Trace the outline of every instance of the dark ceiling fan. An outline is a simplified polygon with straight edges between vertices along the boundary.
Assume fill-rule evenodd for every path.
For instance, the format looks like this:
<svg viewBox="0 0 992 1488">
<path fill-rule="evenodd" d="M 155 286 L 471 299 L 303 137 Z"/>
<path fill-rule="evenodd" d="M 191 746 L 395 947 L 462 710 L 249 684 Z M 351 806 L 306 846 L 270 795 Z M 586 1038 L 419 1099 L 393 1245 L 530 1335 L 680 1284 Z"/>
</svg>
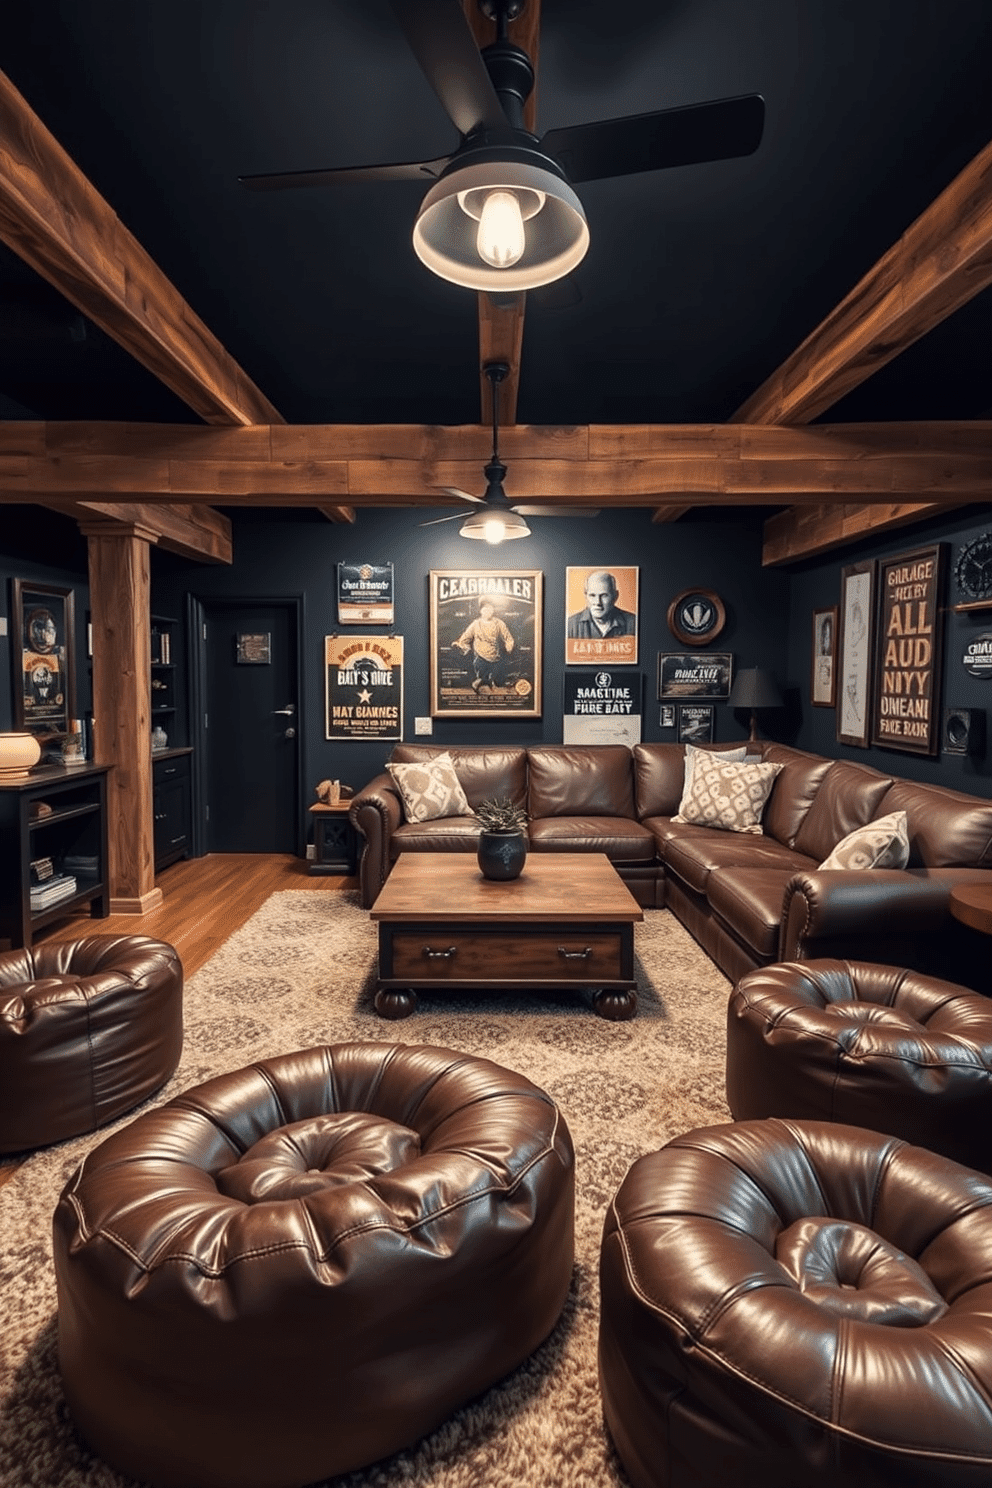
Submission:
<svg viewBox="0 0 992 1488">
<path fill-rule="evenodd" d="M 527 0 L 477 0 L 483 12 L 497 23 L 497 40 L 479 51 L 459 0 L 390 0 L 392 9 L 426 77 L 462 138 L 451 154 L 426 161 L 241 176 L 242 184 L 257 191 L 372 181 L 417 180 L 432 182 L 414 229 L 414 248 L 426 265 L 441 276 L 475 289 L 515 291 L 551 282 L 569 272 L 585 253 L 589 238 L 584 211 L 572 183 L 752 154 L 763 136 L 764 98 L 753 94 L 551 130 L 540 139 L 523 126 L 523 109 L 534 83 L 534 69 L 525 51 L 507 39 L 507 23 L 523 11 Z"/>
<path fill-rule="evenodd" d="M 443 487 L 448 493 L 476 505 L 479 509 L 465 518 L 462 512 L 420 523 L 421 526 L 436 525 L 447 521 L 464 519 L 459 535 L 484 540 L 492 544 L 530 535 L 530 530 L 523 519 L 527 516 L 594 517 L 599 515 L 598 508 L 545 504 L 520 504 L 511 506 L 502 484 L 508 468 L 500 461 L 498 447 L 498 408 L 499 386 L 511 370 L 506 362 L 484 363 L 483 370 L 492 387 L 493 425 L 493 447 L 491 460 L 483 467 L 487 482 L 485 496 L 479 497 L 452 487 Z"/>
</svg>

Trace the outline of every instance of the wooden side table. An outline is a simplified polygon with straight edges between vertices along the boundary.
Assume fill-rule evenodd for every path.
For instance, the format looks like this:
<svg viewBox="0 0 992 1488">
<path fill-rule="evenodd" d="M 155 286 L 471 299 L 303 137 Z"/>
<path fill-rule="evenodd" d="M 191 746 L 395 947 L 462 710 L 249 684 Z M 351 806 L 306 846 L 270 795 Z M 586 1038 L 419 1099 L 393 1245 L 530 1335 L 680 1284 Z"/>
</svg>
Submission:
<svg viewBox="0 0 992 1488">
<path fill-rule="evenodd" d="M 950 896 L 950 911 L 953 917 L 960 922 L 985 935 L 992 935 L 992 885 L 974 883 L 970 884 L 959 884 L 952 888 Z"/>
<path fill-rule="evenodd" d="M 351 800 L 331 805 L 316 803 L 308 808 L 314 817 L 314 858 L 309 864 L 308 873 L 315 875 L 354 875 L 357 870 L 357 844 L 355 831 L 348 817 Z"/>
</svg>

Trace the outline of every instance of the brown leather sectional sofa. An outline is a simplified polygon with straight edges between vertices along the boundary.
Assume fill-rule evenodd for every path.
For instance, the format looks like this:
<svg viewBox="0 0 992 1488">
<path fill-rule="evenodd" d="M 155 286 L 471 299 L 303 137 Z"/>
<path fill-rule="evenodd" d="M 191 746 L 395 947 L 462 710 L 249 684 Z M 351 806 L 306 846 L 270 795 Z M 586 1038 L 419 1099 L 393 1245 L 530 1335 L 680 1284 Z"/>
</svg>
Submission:
<svg viewBox="0 0 992 1488">
<path fill-rule="evenodd" d="M 492 797 L 509 797 L 528 811 L 530 852 L 604 852 L 642 906 L 670 908 L 731 980 L 769 962 L 835 956 L 895 963 L 975 984 L 989 945 L 950 916 L 949 895 L 956 881 L 992 881 L 992 801 L 935 786 L 901 780 L 853 762 L 822 757 L 768 741 L 756 741 L 748 751 L 782 767 L 764 810 L 761 836 L 674 822 L 684 782 L 684 747 L 666 742 L 626 746 L 449 747 L 470 806 Z M 475 852 L 479 823 L 470 816 L 407 823 L 390 775 L 383 772 L 355 797 L 349 815 L 365 842 L 359 869 L 363 903 L 370 908 L 400 851 Z M 911 856 L 907 870 L 818 870 L 818 866 L 849 831 L 901 809 L 907 811 Z M 393 749 L 393 761 L 425 760 L 443 751 L 440 746 L 403 744 Z"/>
</svg>

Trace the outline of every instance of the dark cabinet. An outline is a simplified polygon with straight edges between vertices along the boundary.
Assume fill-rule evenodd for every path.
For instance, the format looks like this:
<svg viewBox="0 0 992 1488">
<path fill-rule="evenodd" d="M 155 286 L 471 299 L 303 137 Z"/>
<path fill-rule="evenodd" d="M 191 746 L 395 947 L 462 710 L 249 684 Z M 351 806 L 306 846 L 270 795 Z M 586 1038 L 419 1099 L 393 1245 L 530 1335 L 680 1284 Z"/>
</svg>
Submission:
<svg viewBox="0 0 992 1488">
<path fill-rule="evenodd" d="M 189 855 L 191 848 L 191 747 L 161 751 L 152 758 L 154 853 L 156 871 L 182 857 Z"/>
<path fill-rule="evenodd" d="M 52 765 L 34 769 L 25 780 L 0 784 L 0 933 L 0 945 L 30 948 L 36 931 L 55 920 L 78 914 L 89 904 L 91 913 L 103 917 L 110 913 L 106 795 L 107 765 L 67 767 Z"/>
</svg>

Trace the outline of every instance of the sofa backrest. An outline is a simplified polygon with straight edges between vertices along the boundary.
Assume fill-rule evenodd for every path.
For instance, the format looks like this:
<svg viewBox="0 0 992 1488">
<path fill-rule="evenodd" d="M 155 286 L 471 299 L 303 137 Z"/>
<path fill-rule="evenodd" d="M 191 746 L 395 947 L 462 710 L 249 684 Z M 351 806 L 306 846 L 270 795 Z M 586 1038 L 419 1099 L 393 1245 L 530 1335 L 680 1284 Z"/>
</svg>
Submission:
<svg viewBox="0 0 992 1488">
<path fill-rule="evenodd" d="M 909 867 L 943 868 L 948 867 L 992 868 L 992 801 L 933 785 L 896 780 L 882 801 L 877 812 L 879 816 L 903 809 L 907 813 L 910 848 Z"/>
<path fill-rule="evenodd" d="M 846 835 L 880 815 L 880 804 L 892 786 L 892 779 L 868 767 L 842 760 L 832 762 L 821 782 L 811 805 L 797 833 L 794 846 L 797 851 L 821 862 Z"/>
<path fill-rule="evenodd" d="M 775 743 L 765 742 L 761 751 L 764 762 L 782 764 L 782 768 L 774 783 L 762 816 L 762 828 L 764 833 L 791 849 L 796 849 L 798 835 L 805 819 L 833 762 L 829 759 Z"/>
<path fill-rule="evenodd" d="M 424 762 L 442 753 L 450 753 L 457 776 L 473 809 L 483 801 L 494 798 L 507 799 L 526 809 L 527 793 L 527 751 L 522 747 L 478 746 L 452 746 L 397 744 L 389 757 L 395 762 Z"/>
<path fill-rule="evenodd" d="M 591 745 L 587 746 L 532 746 L 527 749 L 529 779 L 528 804 L 527 809 L 531 818 L 538 819 L 562 816 L 611 816 L 634 818 L 634 804 L 631 752 L 627 746 Z"/>
<path fill-rule="evenodd" d="M 641 743 L 633 746 L 635 806 L 637 818 L 642 821 L 655 816 L 670 817 L 677 813 L 684 787 L 685 760 L 685 745 L 673 743 Z M 716 754 L 740 747 L 743 740 L 732 743 L 698 746 Z"/>
</svg>

